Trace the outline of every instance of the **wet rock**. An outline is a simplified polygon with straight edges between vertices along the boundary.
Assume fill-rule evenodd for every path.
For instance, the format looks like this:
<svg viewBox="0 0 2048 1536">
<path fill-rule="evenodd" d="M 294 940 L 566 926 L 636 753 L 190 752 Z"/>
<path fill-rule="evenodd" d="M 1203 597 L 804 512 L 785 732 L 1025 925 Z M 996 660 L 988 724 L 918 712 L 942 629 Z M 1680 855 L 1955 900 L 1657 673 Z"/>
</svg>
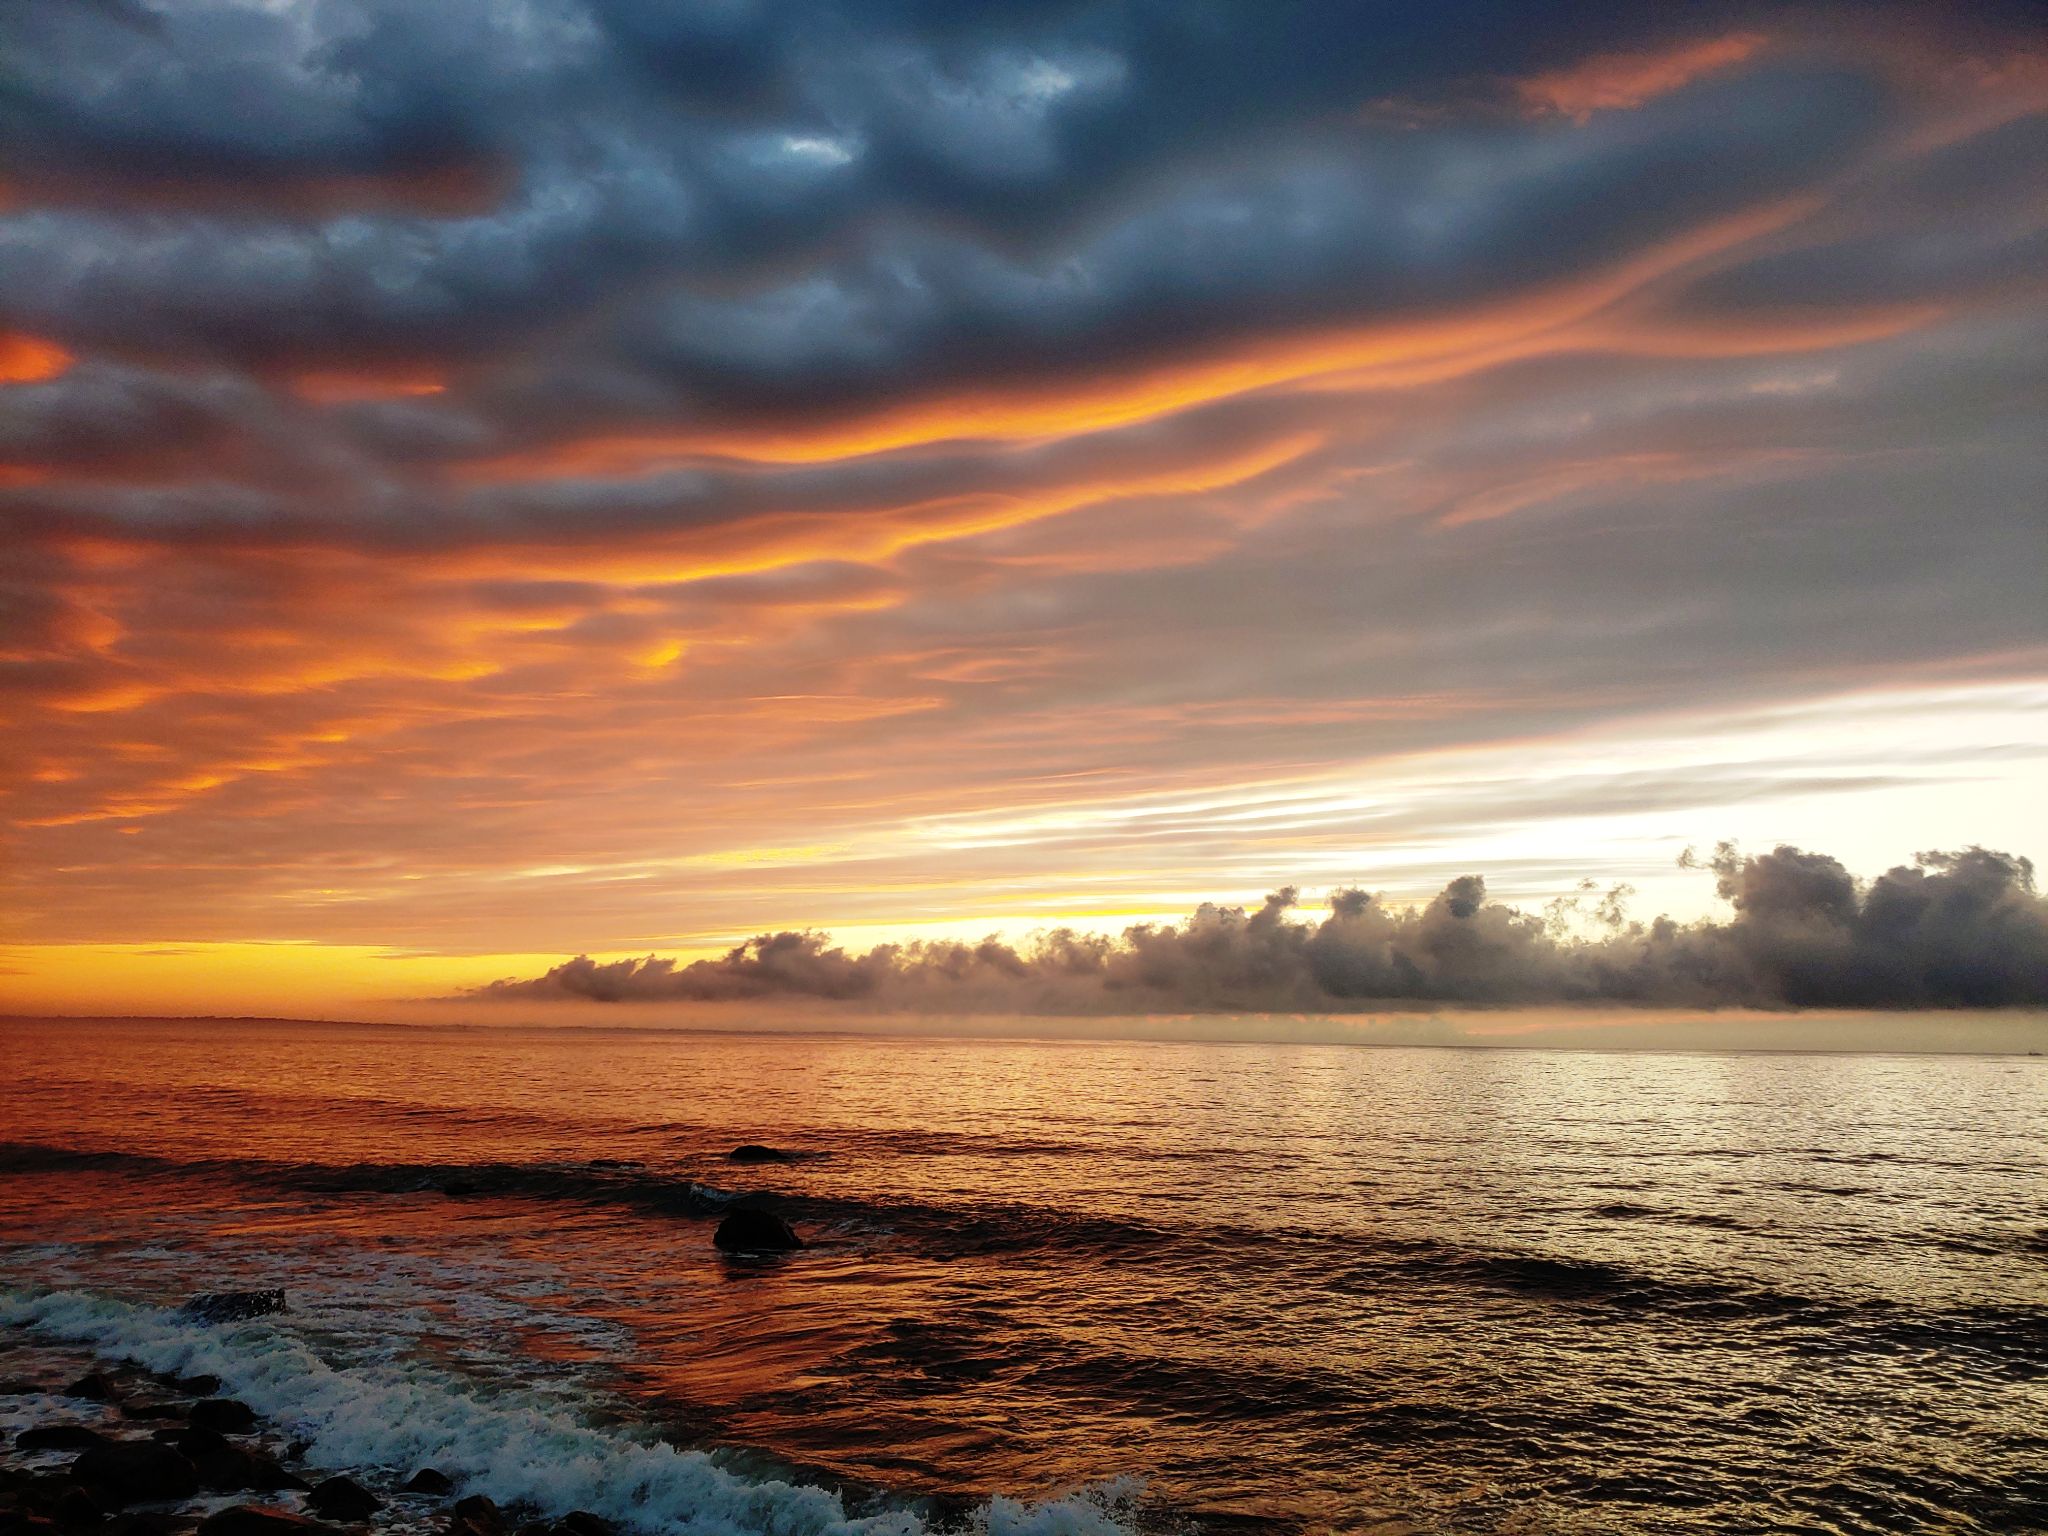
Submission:
<svg viewBox="0 0 2048 1536">
<path fill-rule="evenodd" d="M 364 1521 L 383 1506 L 383 1502 L 350 1477 L 337 1475 L 326 1479 L 312 1488 L 305 1502 L 314 1512 L 325 1517 L 350 1522 Z"/>
<path fill-rule="evenodd" d="M 195 1375 L 175 1378 L 170 1384 L 178 1391 L 194 1397 L 212 1397 L 218 1395 L 223 1381 L 216 1375 L 204 1373 Z"/>
<path fill-rule="evenodd" d="M 218 1431 L 197 1427 L 187 1426 L 181 1429 L 158 1432 L 156 1437 L 164 1439 L 189 1458 L 197 1459 L 229 1448 L 229 1442 Z"/>
<path fill-rule="evenodd" d="M 187 1420 L 193 1426 L 226 1434 L 246 1433 L 256 1428 L 257 1416 L 249 1406 L 235 1399 L 212 1398 L 193 1403 L 187 1415 Z"/>
<path fill-rule="evenodd" d="M 794 1155 L 784 1150 L 760 1144 L 743 1144 L 736 1147 L 727 1154 L 727 1160 L 734 1163 L 751 1164 L 784 1163 L 795 1161 Z"/>
<path fill-rule="evenodd" d="M 180 1310 L 188 1318 L 209 1323 L 239 1322 L 287 1311 L 286 1293 L 281 1287 L 271 1289 L 202 1293 L 189 1299 Z"/>
<path fill-rule="evenodd" d="M 41 1385 L 25 1378 L 0 1378 L 0 1396 L 20 1396 L 37 1395 L 45 1391 Z"/>
<path fill-rule="evenodd" d="M 198 1492 L 200 1482 L 191 1463 L 173 1447 L 152 1441 L 106 1443 L 83 1451 L 68 1469 L 72 1478 L 99 1491 L 111 1506 L 149 1500 L 186 1498 Z"/>
<path fill-rule="evenodd" d="M 106 1435 L 87 1426 L 75 1424 L 52 1424 L 33 1426 L 19 1433 L 15 1441 L 16 1448 L 25 1451 L 55 1450 L 60 1451 L 80 1451 L 112 1443 Z"/>
<path fill-rule="evenodd" d="M 734 1210 L 722 1220 L 714 1235 L 714 1244 L 723 1251 L 742 1253 L 782 1252 L 804 1248 L 803 1242 L 781 1218 L 768 1211 L 748 1208 Z"/>
<path fill-rule="evenodd" d="M 430 1495 L 445 1495 L 453 1490 L 453 1482 L 447 1475 L 432 1467 L 419 1469 L 404 1486 L 406 1491 Z"/>
<path fill-rule="evenodd" d="M 221 1510 L 201 1521 L 197 1528 L 197 1536 L 340 1536 L 340 1529 L 276 1507 L 259 1505 L 240 1505 Z"/>
<path fill-rule="evenodd" d="M 65 1388 L 63 1395 L 97 1402 L 112 1402 L 117 1395 L 114 1383 L 106 1374 L 97 1371 L 88 1374 Z"/>
<path fill-rule="evenodd" d="M 194 1468 L 202 1484 L 209 1489 L 221 1492 L 303 1490 L 309 1486 L 267 1453 L 225 1445 L 220 1448 L 194 1458 Z"/>
<path fill-rule="evenodd" d="M 84 1488 L 73 1485 L 60 1496 L 51 1512 L 51 1518 L 67 1530 L 84 1530 L 99 1526 L 106 1519 L 105 1512 Z"/>
<path fill-rule="evenodd" d="M 504 1536 L 506 1526 L 502 1513 L 493 1501 L 482 1495 L 470 1495 L 458 1501 L 452 1508 L 450 1530 L 468 1536 Z"/>
<path fill-rule="evenodd" d="M 568 1536 L 614 1536 L 614 1528 L 610 1522 L 591 1512 L 578 1510 L 562 1516 L 555 1524 L 555 1530 Z"/>
<path fill-rule="evenodd" d="M 98 1530 L 97 1536 L 172 1536 L 172 1521 L 164 1515 L 153 1511 L 136 1511 L 118 1514 Z"/>
</svg>

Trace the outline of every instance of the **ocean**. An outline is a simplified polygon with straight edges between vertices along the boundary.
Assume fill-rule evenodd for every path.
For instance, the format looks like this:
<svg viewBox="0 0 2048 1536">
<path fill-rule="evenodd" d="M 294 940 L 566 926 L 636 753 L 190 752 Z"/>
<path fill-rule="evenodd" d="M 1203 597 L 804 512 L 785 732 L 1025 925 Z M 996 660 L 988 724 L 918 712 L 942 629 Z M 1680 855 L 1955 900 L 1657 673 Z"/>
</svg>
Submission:
<svg viewBox="0 0 2048 1536">
<path fill-rule="evenodd" d="M 0 1375 L 62 1350 L 207 1373 L 293 1435 L 305 1464 L 390 1482 L 429 1462 L 468 1488 L 549 1514 L 582 1507 L 637 1532 L 979 1531 L 1026 1536 L 1175 1532 L 1847 1532 L 2048 1530 L 2048 1061 L 2017 1056 L 1694 1053 L 916 1039 L 829 1035 L 255 1023 L 0 1021 Z M 749 1195 L 784 1215 L 808 1246 L 782 1258 L 727 1257 L 711 1241 L 721 1215 Z M 289 1311 L 243 1323 L 206 1323 L 176 1310 L 196 1291 L 284 1287 Z M 788 1151 L 788 1162 L 732 1162 L 749 1142 Z"/>
</svg>

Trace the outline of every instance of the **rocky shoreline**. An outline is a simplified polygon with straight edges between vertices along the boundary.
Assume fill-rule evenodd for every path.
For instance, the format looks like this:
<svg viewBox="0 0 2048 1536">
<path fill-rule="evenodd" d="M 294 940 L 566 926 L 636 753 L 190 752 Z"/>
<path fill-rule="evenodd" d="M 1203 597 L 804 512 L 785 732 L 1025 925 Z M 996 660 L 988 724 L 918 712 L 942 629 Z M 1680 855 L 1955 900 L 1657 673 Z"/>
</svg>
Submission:
<svg viewBox="0 0 2048 1536">
<path fill-rule="evenodd" d="M 304 1442 L 294 1441 L 239 1400 L 222 1395 L 218 1378 L 147 1371 L 139 1363 L 37 1349 L 29 1371 L 16 1372 L 17 1351 L 0 1355 L 0 1422 L 8 1427 L 0 1453 L 0 1536 L 616 1536 L 613 1524 L 581 1510 L 546 1519 L 531 1509 L 502 1508 L 480 1493 L 459 1497 L 455 1481 L 436 1468 L 354 1469 L 353 1476 L 307 1465 Z"/>
</svg>

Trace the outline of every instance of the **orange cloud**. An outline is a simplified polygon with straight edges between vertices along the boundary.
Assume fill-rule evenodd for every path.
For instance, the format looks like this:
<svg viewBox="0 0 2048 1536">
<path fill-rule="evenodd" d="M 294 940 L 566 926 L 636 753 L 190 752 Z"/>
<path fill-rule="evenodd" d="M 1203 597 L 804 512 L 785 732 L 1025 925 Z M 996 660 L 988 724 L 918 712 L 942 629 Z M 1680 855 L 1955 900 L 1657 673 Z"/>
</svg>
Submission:
<svg viewBox="0 0 2048 1536">
<path fill-rule="evenodd" d="M 1561 115 L 1583 123 L 1596 111 L 1633 109 L 1676 90 L 1705 75 L 1747 60 L 1768 44 L 1768 39 L 1759 33 L 1741 32 L 1660 52 L 1619 52 L 1594 56 L 1570 68 L 1514 82 L 1515 97 L 1531 116 Z"/>
<path fill-rule="evenodd" d="M 0 332 L 0 384 L 36 382 L 58 376 L 69 370 L 75 360 L 73 354 L 54 342 L 19 333 Z"/>
<path fill-rule="evenodd" d="M 385 399 L 428 396 L 444 393 L 448 383 L 443 371 L 426 365 L 382 369 L 332 369 L 303 371 L 291 377 L 290 386 L 299 397 L 315 404 L 337 404 Z"/>
<path fill-rule="evenodd" d="M 1410 321 L 1256 337 L 1210 357 L 1175 360 L 1123 376 L 1077 378 L 895 403 L 857 416 L 796 426 L 734 426 L 613 433 L 468 463 L 459 478 L 488 481 L 639 475 L 719 456 L 779 465 L 814 463 L 958 441 L 1029 443 L 1129 426 L 1232 397 L 1342 374 L 1363 388 L 1366 370 L 1385 370 L 1394 385 L 1448 377 L 1573 344 L 1565 328 L 1594 316 L 1649 284 L 1784 227 L 1813 210 L 1814 201 L 1798 199 L 1766 205 L 1689 232 L 1594 276 L 1481 308 Z"/>
</svg>

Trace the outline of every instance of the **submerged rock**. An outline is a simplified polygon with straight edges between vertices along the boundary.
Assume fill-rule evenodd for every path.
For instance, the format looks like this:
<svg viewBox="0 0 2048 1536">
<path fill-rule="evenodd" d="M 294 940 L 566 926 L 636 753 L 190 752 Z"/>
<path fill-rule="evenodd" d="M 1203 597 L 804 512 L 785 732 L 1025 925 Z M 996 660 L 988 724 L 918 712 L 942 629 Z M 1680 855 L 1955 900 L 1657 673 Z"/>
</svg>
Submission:
<svg viewBox="0 0 2048 1536">
<path fill-rule="evenodd" d="M 102 1492 L 105 1502 L 117 1505 L 140 1501 L 187 1498 L 199 1492 L 199 1478 L 192 1464 L 173 1447 L 154 1441 L 112 1442 L 86 1449 L 68 1468 L 72 1478 Z"/>
<path fill-rule="evenodd" d="M 366 1520 L 370 1515 L 383 1507 L 383 1501 L 346 1475 L 337 1475 L 326 1479 L 312 1488 L 306 1499 L 307 1505 L 317 1513 L 330 1518 L 353 1522 Z"/>
<path fill-rule="evenodd" d="M 280 1288 L 203 1293 L 188 1300 L 180 1310 L 182 1315 L 199 1321 L 214 1323 L 245 1321 L 287 1310 L 286 1293 Z"/>
<path fill-rule="evenodd" d="M 736 1163 L 759 1164 L 792 1162 L 796 1160 L 794 1154 L 780 1149 L 760 1144 L 741 1144 L 727 1154 L 727 1160 Z"/>
<path fill-rule="evenodd" d="M 714 1235 L 714 1244 L 723 1251 L 744 1253 L 783 1252 L 805 1247 L 801 1239 L 784 1220 L 765 1210 L 744 1208 L 734 1210 L 721 1221 Z"/>
<path fill-rule="evenodd" d="M 453 1490 L 453 1482 L 447 1475 L 432 1467 L 419 1469 L 404 1486 L 406 1491 L 430 1495 L 445 1495 Z"/>
<path fill-rule="evenodd" d="M 223 1383 L 217 1375 L 207 1373 L 191 1376 L 174 1378 L 170 1384 L 178 1391 L 196 1397 L 212 1397 L 218 1394 Z"/>
<path fill-rule="evenodd" d="M 101 1402 L 111 1402 L 117 1397 L 117 1391 L 111 1379 L 103 1373 L 95 1371 L 77 1380 L 64 1389 L 63 1395 L 86 1400 Z"/>
</svg>

